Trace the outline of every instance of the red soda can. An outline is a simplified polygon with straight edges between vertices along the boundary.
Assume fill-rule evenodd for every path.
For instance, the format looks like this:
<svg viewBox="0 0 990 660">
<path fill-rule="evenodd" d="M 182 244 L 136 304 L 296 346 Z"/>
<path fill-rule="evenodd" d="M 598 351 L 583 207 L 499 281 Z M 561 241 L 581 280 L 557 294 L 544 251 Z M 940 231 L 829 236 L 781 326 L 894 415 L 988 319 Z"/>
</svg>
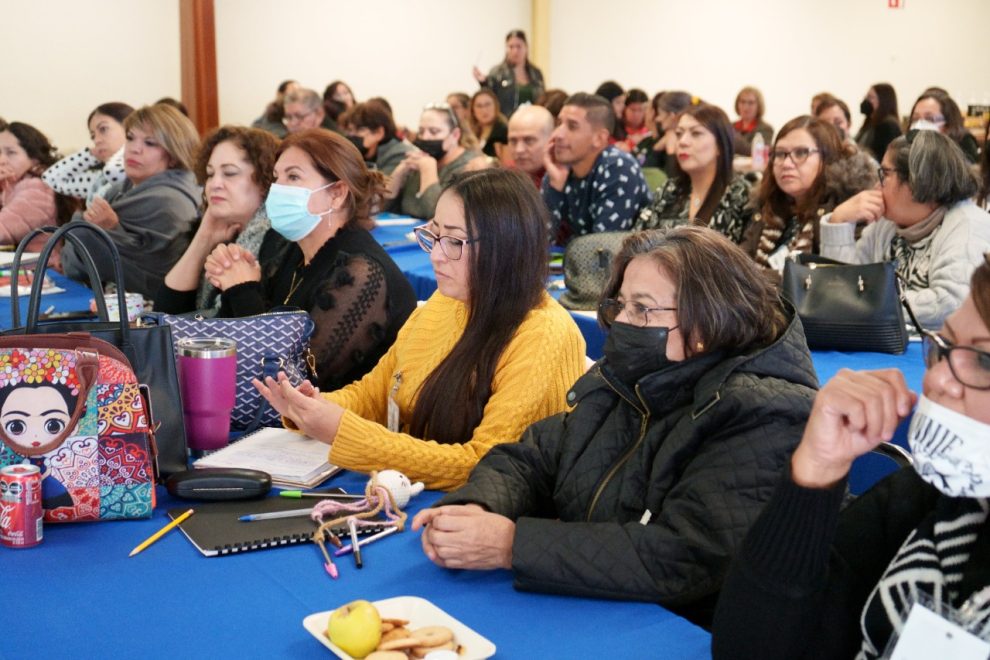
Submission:
<svg viewBox="0 0 990 660">
<path fill-rule="evenodd" d="M 36 546 L 41 543 L 43 536 L 43 514 L 41 498 L 41 479 L 40 470 L 37 466 L 28 464 L 19 464 L 0 468 L 0 545 L 13 548 L 24 548 Z"/>
</svg>

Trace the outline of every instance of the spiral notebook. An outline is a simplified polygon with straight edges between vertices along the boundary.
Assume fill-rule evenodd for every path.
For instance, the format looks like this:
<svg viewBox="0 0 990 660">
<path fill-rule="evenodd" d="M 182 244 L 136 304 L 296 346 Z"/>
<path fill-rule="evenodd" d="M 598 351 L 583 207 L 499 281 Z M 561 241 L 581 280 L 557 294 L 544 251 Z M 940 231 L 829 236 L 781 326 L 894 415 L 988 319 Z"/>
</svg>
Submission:
<svg viewBox="0 0 990 660">
<path fill-rule="evenodd" d="M 270 427 L 260 429 L 194 462 L 193 468 L 238 468 L 259 470 L 270 474 L 274 485 L 283 487 L 307 489 L 312 488 L 337 472 L 341 469 L 328 462 L 329 446 L 299 433 L 279 427 Z"/>
<path fill-rule="evenodd" d="M 298 499 L 271 497 L 265 499 L 210 503 L 194 506 L 195 513 L 178 527 L 188 539 L 204 556 L 212 557 L 310 542 L 318 525 L 306 515 L 294 517 L 250 522 L 242 522 L 237 519 L 245 515 L 305 508 L 308 504 Z M 357 528 L 361 535 L 374 533 L 383 529 L 384 524 Z M 168 516 L 174 520 L 187 511 L 189 507 L 168 509 Z M 339 535 L 346 533 L 346 525 L 332 530 Z"/>
</svg>

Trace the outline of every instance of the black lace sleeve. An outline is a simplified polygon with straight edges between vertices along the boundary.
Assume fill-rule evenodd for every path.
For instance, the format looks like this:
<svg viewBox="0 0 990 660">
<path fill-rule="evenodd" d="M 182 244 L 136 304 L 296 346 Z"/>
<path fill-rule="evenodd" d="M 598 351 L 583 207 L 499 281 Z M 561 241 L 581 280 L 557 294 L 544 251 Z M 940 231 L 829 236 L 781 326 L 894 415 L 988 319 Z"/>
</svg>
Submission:
<svg viewBox="0 0 990 660">
<path fill-rule="evenodd" d="M 311 347 L 316 359 L 319 388 L 324 391 L 335 390 L 359 378 L 373 367 L 388 348 L 385 344 L 388 319 L 388 295 L 385 271 L 378 262 L 363 255 L 349 255 L 341 253 L 327 277 L 314 291 L 309 311 L 317 327 L 311 340 Z"/>
</svg>

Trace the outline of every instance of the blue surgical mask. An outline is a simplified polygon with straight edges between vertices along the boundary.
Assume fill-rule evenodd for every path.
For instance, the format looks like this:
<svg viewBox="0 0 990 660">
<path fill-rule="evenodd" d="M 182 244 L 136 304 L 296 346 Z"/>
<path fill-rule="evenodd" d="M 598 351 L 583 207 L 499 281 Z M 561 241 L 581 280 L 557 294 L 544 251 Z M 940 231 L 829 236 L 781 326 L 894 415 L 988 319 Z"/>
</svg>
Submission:
<svg viewBox="0 0 990 660">
<path fill-rule="evenodd" d="M 267 214 L 271 222 L 271 227 L 286 239 L 295 242 L 309 235 L 319 224 L 323 215 L 330 213 L 332 208 L 318 215 L 310 214 L 308 206 L 311 195 L 332 185 L 332 183 L 313 190 L 305 188 L 274 183 L 270 188 L 265 204 Z"/>
</svg>

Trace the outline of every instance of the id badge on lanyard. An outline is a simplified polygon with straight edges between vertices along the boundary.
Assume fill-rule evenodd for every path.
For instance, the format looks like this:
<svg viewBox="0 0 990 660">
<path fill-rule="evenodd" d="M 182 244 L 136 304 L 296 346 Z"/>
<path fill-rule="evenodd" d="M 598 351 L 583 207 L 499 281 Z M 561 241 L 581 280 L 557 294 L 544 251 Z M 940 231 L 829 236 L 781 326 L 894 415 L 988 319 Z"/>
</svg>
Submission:
<svg viewBox="0 0 990 660">
<path fill-rule="evenodd" d="M 397 393 L 402 382 L 402 376 L 401 372 L 395 372 L 393 379 L 393 385 L 389 392 L 387 404 L 387 427 L 390 432 L 399 432 L 400 428 L 400 410 L 396 399 Z"/>
<path fill-rule="evenodd" d="M 957 611 L 946 603 L 936 609 L 930 599 L 920 600 L 913 604 L 899 634 L 893 636 L 884 656 L 894 660 L 929 660 L 936 658 L 959 660 L 986 660 L 990 655 L 990 644 L 972 631 L 973 627 L 969 612 L 973 598 L 983 597 L 979 592 Z"/>
</svg>

